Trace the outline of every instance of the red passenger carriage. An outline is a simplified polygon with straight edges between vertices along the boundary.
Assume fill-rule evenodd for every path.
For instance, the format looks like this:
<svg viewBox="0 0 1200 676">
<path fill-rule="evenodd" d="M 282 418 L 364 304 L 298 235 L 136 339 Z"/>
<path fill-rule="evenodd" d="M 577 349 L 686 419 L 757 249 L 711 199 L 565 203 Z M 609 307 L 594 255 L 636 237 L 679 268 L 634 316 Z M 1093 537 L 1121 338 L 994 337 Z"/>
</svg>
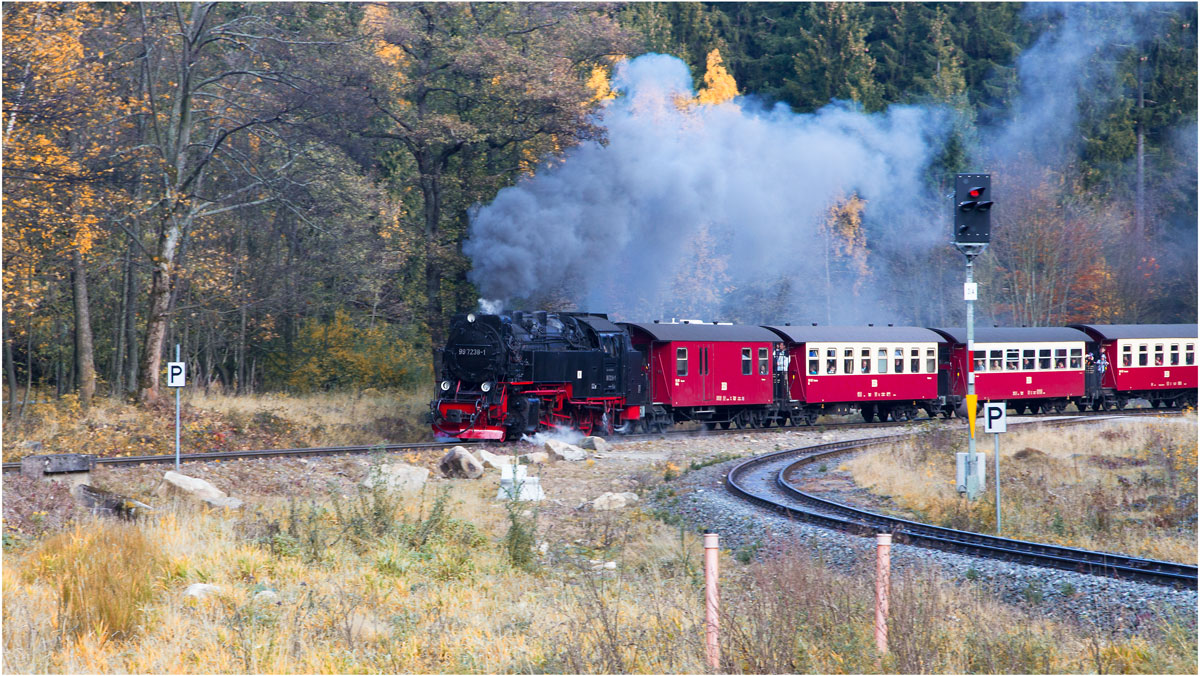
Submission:
<svg viewBox="0 0 1200 676">
<path fill-rule="evenodd" d="M 1054 327 L 1007 328 L 980 328 L 975 330 L 974 359 L 970 364 L 967 357 L 966 329 L 962 328 L 940 328 L 932 329 L 947 339 L 948 375 L 947 391 L 950 396 L 960 401 L 966 396 L 969 370 L 973 368 L 975 375 L 975 391 L 979 401 L 1004 401 L 1018 413 L 1054 410 L 1063 411 L 1068 403 L 1081 401 L 1085 394 L 1085 353 L 1088 336 L 1077 329 Z"/>
<path fill-rule="evenodd" d="M 785 340 L 790 359 L 787 377 L 789 398 L 803 409 L 806 418 L 813 420 L 822 412 L 842 412 L 857 408 L 866 420 L 881 419 L 906 420 L 916 416 L 918 409 L 925 409 L 931 417 L 936 413 L 938 394 L 938 347 L 942 338 L 928 329 L 912 327 L 882 327 L 794 326 L 766 326 Z"/>
<path fill-rule="evenodd" d="M 1078 324 L 1072 326 L 1086 333 L 1097 345 L 1097 360 L 1102 353 L 1107 363 L 1104 373 L 1096 378 L 1098 392 L 1086 403 L 1097 408 L 1124 408 L 1131 398 L 1147 399 L 1153 407 L 1168 406 L 1197 405 L 1197 367 L 1196 363 L 1197 325 L 1108 325 Z"/>
<path fill-rule="evenodd" d="M 771 332 L 759 327 L 697 322 L 655 323 L 626 323 L 633 346 L 645 355 L 649 378 L 651 407 L 646 416 L 651 426 L 660 427 L 676 422 L 697 421 L 705 423 L 754 427 L 768 425 L 779 417 L 770 412 L 774 399 L 775 380 L 772 367 L 780 339 Z"/>
</svg>

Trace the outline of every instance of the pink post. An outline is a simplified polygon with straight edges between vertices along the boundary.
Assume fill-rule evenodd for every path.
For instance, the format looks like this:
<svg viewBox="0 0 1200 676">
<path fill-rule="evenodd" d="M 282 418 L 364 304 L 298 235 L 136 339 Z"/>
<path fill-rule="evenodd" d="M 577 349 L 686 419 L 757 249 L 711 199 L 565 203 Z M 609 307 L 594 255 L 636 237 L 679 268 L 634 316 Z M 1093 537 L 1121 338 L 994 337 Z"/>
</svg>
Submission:
<svg viewBox="0 0 1200 676">
<path fill-rule="evenodd" d="M 880 653 L 885 655 L 888 651 L 887 626 L 890 580 L 890 558 L 891 534 L 882 533 L 877 535 L 876 597 L 875 618 L 874 630 L 877 648 Z"/>
<path fill-rule="evenodd" d="M 719 603 L 718 582 L 718 559 L 719 555 L 718 534 L 708 533 L 704 535 L 705 561 L 706 597 L 706 648 L 707 662 L 710 669 L 717 670 L 720 664 L 718 607 Z"/>
</svg>

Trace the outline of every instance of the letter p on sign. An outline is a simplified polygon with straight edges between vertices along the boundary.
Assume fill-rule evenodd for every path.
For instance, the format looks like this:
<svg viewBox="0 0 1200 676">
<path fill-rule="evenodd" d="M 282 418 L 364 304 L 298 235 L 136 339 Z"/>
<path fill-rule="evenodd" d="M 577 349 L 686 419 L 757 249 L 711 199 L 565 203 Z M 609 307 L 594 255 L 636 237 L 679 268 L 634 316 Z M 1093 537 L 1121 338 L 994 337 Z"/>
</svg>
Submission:
<svg viewBox="0 0 1200 676">
<path fill-rule="evenodd" d="M 167 365 L 167 386 L 173 388 L 185 386 L 186 369 L 185 362 L 169 362 Z"/>
<path fill-rule="evenodd" d="M 995 434 L 1006 432 L 1006 404 L 1003 402 L 990 402 L 985 404 L 983 413 L 984 417 L 984 432 Z"/>
</svg>

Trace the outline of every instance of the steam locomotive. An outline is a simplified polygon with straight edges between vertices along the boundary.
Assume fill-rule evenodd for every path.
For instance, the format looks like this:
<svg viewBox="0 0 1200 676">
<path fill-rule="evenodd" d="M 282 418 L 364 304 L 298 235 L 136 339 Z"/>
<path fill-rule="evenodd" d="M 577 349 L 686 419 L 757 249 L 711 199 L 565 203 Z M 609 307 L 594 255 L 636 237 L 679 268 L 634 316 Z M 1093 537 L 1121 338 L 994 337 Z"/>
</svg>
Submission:
<svg viewBox="0 0 1200 676">
<path fill-rule="evenodd" d="M 452 319 L 437 398 L 430 406 L 435 435 L 460 439 L 506 440 L 561 426 L 599 435 L 660 430 L 677 423 L 692 422 L 727 428 L 811 424 L 822 414 L 859 412 L 865 420 L 908 420 L 920 414 L 949 416 L 963 411 L 967 381 L 974 373 L 979 401 L 1004 401 L 1017 412 L 1061 411 L 1073 403 L 1079 410 L 1122 408 L 1134 397 L 1157 406 L 1196 405 L 1196 325 L 1075 325 L 1068 327 L 978 329 L 970 352 L 962 328 L 791 326 L 748 326 L 688 320 L 678 322 L 614 323 L 604 314 L 577 312 L 513 312 L 509 314 L 464 313 Z"/>
</svg>

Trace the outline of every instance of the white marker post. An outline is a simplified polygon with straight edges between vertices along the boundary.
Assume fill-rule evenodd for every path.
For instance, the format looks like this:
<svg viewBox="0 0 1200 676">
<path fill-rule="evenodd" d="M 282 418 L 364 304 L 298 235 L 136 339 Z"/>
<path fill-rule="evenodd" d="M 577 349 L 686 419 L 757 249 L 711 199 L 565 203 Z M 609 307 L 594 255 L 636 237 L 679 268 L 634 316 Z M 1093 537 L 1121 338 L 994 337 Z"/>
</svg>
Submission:
<svg viewBox="0 0 1200 676">
<path fill-rule="evenodd" d="M 985 404 L 984 411 L 984 432 L 993 434 L 994 440 L 994 467 L 996 526 L 997 536 L 1001 531 L 1001 514 L 999 468 L 999 454 L 1000 450 L 999 435 L 1006 432 L 1006 404 L 1002 402 L 990 402 Z"/>
<path fill-rule="evenodd" d="M 180 472 L 180 392 L 186 381 L 186 364 L 180 359 L 180 346 L 176 343 L 176 361 L 167 364 L 167 385 L 176 389 L 175 436 L 175 471 Z"/>
</svg>

